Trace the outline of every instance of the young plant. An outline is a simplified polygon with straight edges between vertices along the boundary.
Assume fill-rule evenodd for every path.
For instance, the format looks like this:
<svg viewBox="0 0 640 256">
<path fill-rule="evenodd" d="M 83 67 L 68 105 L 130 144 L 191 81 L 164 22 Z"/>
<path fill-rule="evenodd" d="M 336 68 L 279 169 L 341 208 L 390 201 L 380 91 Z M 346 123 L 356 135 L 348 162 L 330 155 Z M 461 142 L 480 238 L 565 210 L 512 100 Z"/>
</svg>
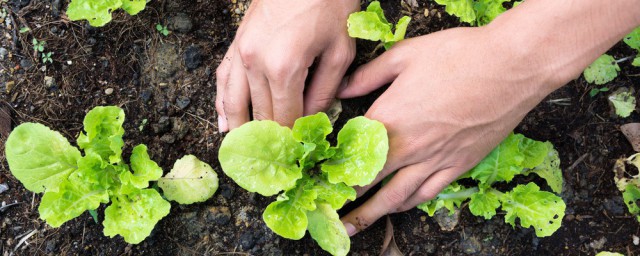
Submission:
<svg viewBox="0 0 640 256">
<path fill-rule="evenodd" d="M 506 2 L 511 2 L 511 0 L 435 0 L 438 4 L 446 6 L 445 11 L 449 14 L 453 15 L 459 18 L 461 22 L 466 22 L 475 26 L 483 26 L 489 23 L 499 15 L 506 11 L 506 8 L 502 5 Z M 516 6 L 522 1 L 517 1 L 512 5 Z"/>
<path fill-rule="evenodd" d="M 600 88 L 595 88 L 591 89 L 589 93 L 590 97 L 594 97 L 598 95 L 598 94 L 602 92 L 606 92 L 610 90 L 609 89 L 608 87 L 602 87 Z"/>
<path fill-rule="evenodd" d="M 80 132 L 77 143 L 83 154 L 60 134 L 39 123 L 23 123 L 13 130 L 6 142 L 6 156 L 11 172 L 28 190 L 38 193 L 44 192 L 39 208 L 40 217 L 53 227 L 59 227 L 66 222 L 81 215 L 84 211 L 94 211 L 102 204 L 109 204 L 104 211 L 104 235 L 112 237 L 120 234 L 128 243 L 137 244 L 144 240 L 151 232 L 157 222 L 169 213 L 170 205 L 157 190 L 149 188 L 149 183 L 158 180 L 163 174 L 162 169 L 149 157 L 146 146 L 142 144 L 135 146 L 130 157 L 130 164 L 126 164 L 122 156 L 124 130 L 122 125 L 125 119 L 124 110 L 114 106 L 95 108 L 88 112 L 84 120 L 84 132 Z M 165 191 L 166 198 L 171 198 L 170 191 Z M 215 185 L 217 189 L 217 176 Z"/>
<path fill-rule="evenodd" d="M 635 90 L 632 88 L 621 87 L 611 94 L 608 98 L 609 101 L 613 107 L 617 116 L 625 118 L 629 117 L 636 107 L 636 99 L 634 94 Z"/>
<path fill-rule="evenodd" d="M 618 188 L 622 193 L 623 199 L 628 208 L 629 212 L 636 217 L 637 221 L 640 222 L 640 206 L 638 203 L 640 200 L 640 174 L 633 175 L 629 178 L 627 177 L 625 163 L 633 165 L 638 169 L 640 169 L 640 153 L 638 153 L 626 158 L 619 159 L 617 160 L 613 169 L 614 173 L 614 180 Z"/>
<path fill-rule="evenodd" d="M 549 142 L 541 142 L 529 139 L 520 134 L 511 134 L 474 168 L 447 187 L 435 198 L 419 205 L 418 208 L 423 210 L 431 216 L 437 211 L 447 209 L 451 215 L 468 199 L 471 214 L 489 219 L 496 215 L 496 209 L 500 207 L 506 212 L 505 222 L 515 226 L 518 218 L 521 226 L 527 228 L 532 225 L 538 238 L 552 235 L 560 226 L 565 213 L 566 206 L 562 198 L 551 192 L 543 191 L 533 182 L 523 185 L 518 185 L 510 191 L 504 193 L 493 186 L 499 183 L 509 183 L 517 175 L 527 175 L 534 173 L 546 180 L 547 184 L 553 192 L 560 193 L 562 189 L 563 177 L 559 167 L 560 161 L 557 152 Z M 461 185 L 461 180 L 470 180 L 476 181 L 478 185 L 468 187 Z"/>
<path fill-rule="evenodd" d="M 630 47 L 634 49 L 639 52 L 640 52 L 640 27 L 638 27 L 623 39 L 624 42 Z M 640 67 L 640 54 L 636 54 L 635 58 L 632 63 L 633 66 Z"/>
<path fill-rule="evenodd" d="M 79 20 L 87 20 L 91 26 L 97 27 L 101 27 L 103 26 L 112 20 L 112 12 L 118 9 L 122 9 L 131 15 L 135 15 L 145 8 L 147 0 L 72 0 L 69 5 L 66 13 L 70 20 L 76 21 Z"/>
<path fill-rule="evenodd" d="M 297 240 L 302 238 L 307 230 L 323 249 L 334 255 L 346 255 L 350 247 L 350 240 L 336 211 L 341 208 L 346 201 L 355 199 L 356 193 L 352 186 L 363 186 L 372 182 L 385 163 L 388 149 L 388 140 L 386 130 L 382 123 L 362 117 L 357 117 L 348 121 L 337 136 L 337 146 L 331 146 L 325 137 L 334 130 L 326 114 L 319 113 L 296 120 L 293 128 L 283 127 L 272 121 L 252 121 L 230 132 L 223 141 L 219 151 L 219 158 L 223 171 L 244 189 L 266 196 L 279 195 L 264 211 L 263 218 L 268 227 L 282 237 Z"/>
<path fill-rule="evenodd" d="M 53 61 L 51 57 L 53 53 L 54 52 L 50 52 L 46 53 L 42 53 L 41 58 L 42 56 L 42 63 L 46 65 L 48 63 L 53 63 Z"/>
<path fill-rule="evenodd" d="M 407 27 L 412 18 L 406 16 L 402 17 L 395 26 L 395 33 L 392 32 L 393 24 L 388 22 L 378 1 L 372 1 L 365 11 L 357 12 L 350 14 L 348 21 L 348 32 L 351 37 L 364 39 L 374 41 L 381 41 L 387 51 L 395 43 L 404 39 Z"/>
<path fill-rule="evenodd" d="M 158 23 L 157 25 L 156 23 L 156 30 L 160 33 L 165 36 L 167 36 L 171 33 L 170 32 L 167 27 L 168 26 L 164 26 Z"/>
<path fill-rule="evenodd" d="M 32 39 L 32 43 L 34 51 L 35 52 L 43 52 L 45 48 L 46 44 L 46 42 L 44 41 L 38 41 L 38 40 L 34 38 Z"/>
<path fill-rule="evenodd" d="M 606 54 L 600 56 L 597 60 L 585 69 L 583 73 L 585 80 L 589 83 L 594 83 L 597 85 L 602 85 L 614 80 L 618 75 L 620 68 L 617 61 L 610 55 Z"/>
</svg>

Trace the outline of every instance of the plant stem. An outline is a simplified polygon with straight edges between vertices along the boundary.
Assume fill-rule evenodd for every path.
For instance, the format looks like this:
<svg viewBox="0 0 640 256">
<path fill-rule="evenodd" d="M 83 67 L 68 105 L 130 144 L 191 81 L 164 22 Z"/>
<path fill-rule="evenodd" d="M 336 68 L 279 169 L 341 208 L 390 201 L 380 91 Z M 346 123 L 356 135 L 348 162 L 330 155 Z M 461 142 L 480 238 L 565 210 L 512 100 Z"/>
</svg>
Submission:
<svg viewBox="0 0 640 256">
<path fill-rule="evenodd" d="M 470 198 L 471 196 L 479 191 L 479 187 L 471 187 L 473 188 L 468 188 L 460 191 L 449 193 L 442 193 L 437 196 L 438 199 L 445 199 L 443 200 L 452 199 L 458 199 L 462 200 Z"/>
</svg>

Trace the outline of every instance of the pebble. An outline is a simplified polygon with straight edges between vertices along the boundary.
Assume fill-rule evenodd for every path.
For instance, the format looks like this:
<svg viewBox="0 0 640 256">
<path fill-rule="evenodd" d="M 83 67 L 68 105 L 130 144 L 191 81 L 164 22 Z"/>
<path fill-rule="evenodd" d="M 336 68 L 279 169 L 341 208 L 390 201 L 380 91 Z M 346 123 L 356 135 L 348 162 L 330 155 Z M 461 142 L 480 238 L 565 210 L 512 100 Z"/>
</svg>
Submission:
<svg viewBox="0 0 640 256">
<path fill-rule="evenodd" d="M 54 78 L 49 76 L 45 76 L 44 78 L 45 86 L 47 89 L 51 89 L 56 86 L 55 80 Z"/>
<path fill-rule="evenodd" d="M 114 89 L 112 88 L 109 88 L 105 89 L 105 94 L 107 95 L 111 95 L 114 91 Z"/>
<path fill-rule="evenodd" d="M 178 140 L 181 140 L 187 134 L 189 130 L 187 125 L 185 122 L 178 118 L 172 118 L 172 133 L 176 136 Z"/>
<path fill-rule="evenodd" d="M 460 249 L 466 254 L 475 254 L 481 251 L 482 250 L 482 246 L 481 244 L 475 236 L 471 236 L 464 239 L 463 240 L 460 244 Z"/>
<path fill-rule="evenodd" d="M 592 241 L 593 242 L 589 243 L 589 247 L 597 251 L 597 250 L 601 250 L 604 246 L 604 245 L 607 241 L 606 237 L 602 237 L 601 239 Z"/>
<path fill-rule="evenodd" d="M 206 216 L 206 218 L 208 222 L 212 222 L 218 225 L 225 225 L 230 222 L 231 216 L 230 211 L 228 207 L 211 207 L 208 212 Z"/>
<path fill-rule="evenodd" d="M 188 70 L 193 70 L 197 68 L 201 65 L 202 61 L 202 55 L 198 46 L 192 45 L 185 50 L 184 57 L 185 65 Z"/>
<path fill-rule="evenodd" d="M 639 237 L 635 235 L 632 236 L 633 244 L 637 246 L 638 245 L 640 245 L 640 237 Z"/>
<path fill-rule="evenodd" d="M 8 190 L 9 188 L 9 187 L 6 183 L 2 183 L 1 185 L 0 183 L 0 194 Z"/>
<path fill-rule="evenodd" d="M 184 109 L 188 107 L 189 106 L 191 101 L 190 98 L 189 98 L 185 96 L 178 96 L 176 100 L 176 104 L 180 109 Z"/>
<path fill-rule="evenodd" d="M 170 134 L 166 134 L 164 135 L 159 139 L 163 142 L 168 144 L 172 144 L 174 143 L 176 139 L 175 136 L 174 136 Z"/>
<path fill-rule="evenodd" d="M 31 60 L 27 59 L 22 59 L 20 62 L 20 66 L 24 69 L 28 69 L 32 67 L 33 67 L 33 62 Z"/>
<path fill-rule="evenodd" d="M 8 55 L 8 50 L 2 47 L 0 47 L 0 61 L 5 59 Z"/>
<path fill-rule="evenodd" d="M 193 27 L 193 25 L 188 15 L 184 13 L 177 13 L 172 19 L 170 22 L 169 27 L 171 30 L 183 33 L 188 33 Z"/>
<path fill-rule="evenodd" d="M 149 102 L 153 94 L 153 90 L 149 89 L 145 89 L 141 92 L 140 96 L 141 100 L 145 103 Z"/>
<path fill-rule="evenodd" d="M 87 38 L 87 43 L 88 45 L 92 45 L 96 44 L 97 40 L 95 38 L 91 37 L 88 39 Z"/>
<path fill-rule="evenodd" d="M 157 124 L 152 124 L 152 130 L 157 134 L 164 133 L 170 130 L 170 118 L 166 116 L 161 116 Z"/>
<path fill-rule="evenodd" d="M 459 221 L 460 215 L 460 211 L 458 210 L 455 211 L 454 214 L 450 215 L 448 211 L 444 208 L 435 212 L 434 218 L 439 225 L 442 231 L 453 231 L 457 225 Z"/>
<path fill-rule="evenodd" d="M 241 250 L 248 250 L 254 247 L 255 243 L 255 238 L 252 233 L 252 231 L 247 231 L 241 235 L 239 240 L 240 244 Z"/>
<path fill-rule="evenodd" d="M 226 199 L 228 200 L 232 198 L 234 193 L 234 188 L 231 186 L 227 184 L 224 184 L 219 187 L 221 196 Z"/>
<path fill-rule="evenodd" d="M 45 244 L 45 252 L 47 253 L 51 253 L 55 252 L 57 245 L 57 243 L 55 239 L 49 239 Z"/>
</svg>

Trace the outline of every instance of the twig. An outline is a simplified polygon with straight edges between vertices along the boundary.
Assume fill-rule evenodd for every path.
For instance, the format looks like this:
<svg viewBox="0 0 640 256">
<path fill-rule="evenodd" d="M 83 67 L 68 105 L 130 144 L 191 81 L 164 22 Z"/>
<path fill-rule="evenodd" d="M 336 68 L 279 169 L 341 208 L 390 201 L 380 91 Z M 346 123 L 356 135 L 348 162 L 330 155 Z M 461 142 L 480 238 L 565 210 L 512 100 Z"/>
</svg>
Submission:
<svg viewBox="0 0 640 256">
<path fill-rule="evenodd" d="M 27 240 L 36 233 L 37 233 L 37 229 L 34 229 L 29 233 L 19 240 L 19 242 L 16 246 L 13 251 L 15 252 L 20 246 L 26 242 L 26 240 Z M 16 238 L 17 240 L 17 237 Z"/>
<path fill-rule="evenodd" d="M 590 154 L 586 153 L 585 153 L 574 162 L 571 166 L 566 169 L 566 172 L 569 172 L 576 168 L 578 164 L 579 164 Z"/>
<path fill-rule="evenodd" d="M 565 106 L 567 106 L 571 105 L 571 99 L 569 98 L 562 98 L 558 99 L 551 99 L 547 101 L 548 103 L 553 104 Z"/>
</svg>

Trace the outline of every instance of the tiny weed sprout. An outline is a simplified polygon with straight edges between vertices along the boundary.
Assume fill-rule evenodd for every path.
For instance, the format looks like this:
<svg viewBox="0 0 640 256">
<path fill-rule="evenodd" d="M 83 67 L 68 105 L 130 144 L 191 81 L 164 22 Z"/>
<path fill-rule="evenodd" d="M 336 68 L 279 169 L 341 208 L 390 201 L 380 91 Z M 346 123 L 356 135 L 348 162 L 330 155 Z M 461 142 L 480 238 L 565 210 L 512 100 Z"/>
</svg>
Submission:
<svg viewBox="0 0 640 256">
<path fill-rule="evenodd" d="M 357 12 L 351 14 L 348 19 L 348 32 L 351 37 L 375 41 L 381 41 L 385 48 L 388 49 L 395 43 L 404 39 L 408 25 L 411 20 L 411 18 L 407 16 L 402 17 L 395 26 L 395 33 L 392 32 L 393 24 L 388 22 L 378 1 L 372 1 L 365 11 Z"/>
<path fill-rule="evenodd" d="M 53 61 L 51 57 L 53 54 L 53 52 L 50 52 L 46 53 L 42 53 L 42 63 L 46 65 L 48 63 L 53 63 Z"/>
<path fill-rule="evenodd" d="M 219 150 L 219 158 L 223 171 L 241 187 L 251 192 L 256 192 L 264 196 L 280 195 L 264 210 L 263 219 L 268 227 L 282 237 L 297 240 L 302 238 L 307 230 L 323 249 L 334 255 L 347 255 L 350 247 L 350 239 L 336 211 L 341 208 L 346 201 L 355 199 L 357 193 L 351 186 L 363 186 L 372 182 L 385 163 L 388 149 L 388 141 L 386 129 L 382 123 L 362 117 L 357 117 L 348 121 L 337 135 L 337 146 L 331 146 L 326 137 L 333 129 L 327 114 L 319 113 L 315 115 L 298 118 L 291 130 L 272 121 L 252 121 L 228 133 Z"/>
<path fill-rule="evenodd" d="M 167 27 L 160 24 L 156 24 L 156 30 L 160 33 L 165 36 L 167 36 L 171 33 L 170 32 Z"/>
<path fill-rule="evenodd" d="M 101 27 L 103 26 L 112 20 L 112 12 L 118 9 L 122 9 L 130 15 L 135 15 L 145 8 L 147 0 L 72 0 L 69 5 L 66 13 L 70 20 L 76 21 L 79 20 L 87 20 L 91 26 L 97 27 Z"/>
<path fill-rule="evenodd" d="M 96 209 L 102 204 L 109 204 L 104 211 L 104 235 L 112 237 L 120 234 L 126 242 L 136 244 L 148 237 L 157 222 L 168 214 L 171 206 L 156 189 L 149 188 L 150 183 L 161 178 L 163 171 L 148 155 L 146 146 L 142 144 L 135 146 L 127 164 L 122 157 L 125 113 L 121 108 L 113 106 L 95 108 L 88 112 L 84 120 L 84 130 L 77 139 L 78 147 L 84 151 L 84 155 L 60 134 L 39 123 L 24 123 L 16 127 L 6 141 L 6 157 L 12 174 L 29 190 L 37 193 L 44 192 L 38 209 L 41 218 L 54 227 L 59 227 L 66 222 L 79 216 L 85 211 L 89 211 L 94 219 L 98 220 Z M 191 187 L 178 185 L 167 187 L 164 196 L 171 200 L 193 202 L 202 201 L 211 196 L 217 188 L 217 176 L 207 164 L 201 162 L 191 155 L 177 162 L 170 174 L 179 173 L 179 177 L 186 177 L 182 182 L 192 181 Z M 180 195 L 189 193 L 194 190 L 198 191 L 202 198 L 189 198 L 183 201 Z M 206 180 L 208 184 L 199 184 L 197 180 Z M 171 181 L 173 176 L 162 178 Z"/>
<path fill-rule="evenodd" d="M 561 193 L 563 184 L 562 172 L 559 167 L 560 161 L 557 152 L 550 142 L 541 142 L 527 138 L 520 134 L 511 134 L 475 167 L 446 188 L 432 200 L 422 203 L 418 207 L 432 216 L 438 211 L 445 209 L 452 215 L 465 201 L 469 200 L 469 209 L 473 215 L 490 219 L 496 215 L 496 209 L 500 207 L 506 212 L 505 222 L 515 226 L 518 218 L 521 226 L 527 228 L 532 226 L 537 236 L 542 237 L 550 236 L 561 226 L 561 222 L 565 214 L 566 205 L 562 199 L 554 193 Z M 539 186 L 532 182 L 524 185 L 518 185 L 509 192 L 502 192 L 492 186 L 502 182 L 510 183 L 515 176 L 520 175 L 528 176 L 532 172 L 543 178 L 553 192 L 541 191 Z M 470 183 L 469 179 L 475 181 L 478 185 L 469 187 L 460 185 Z"/>
<path fill-rule="evenodd" d="M 590 97 L 594 97 L 598 95 L 598 94 L 602 92 L 606 92 L 610 90 L 609 89 L 608 87 L 603 87 L 601 88 L 595 88 L 591 89 L 589 93 Z"/>
<path fill-rule="evenodd" d="M 482 26 L 487 24 L 507 10 L 503 5 L 506 2 L 511 2 L 511 0 L 435 0 L 438 4 L 446 6 L 445 11 L 449 14 L 453 15 L 459 18 L 461 22 L 466 22 L 472 25 Z M 521 1 L 517 1 L 513 3 L 514 7 L 521 3 Z"/>
<path fill-rule="evenodd" d="M 39 40 L 35 39 L 36 38 L 32 39 L 33 48 L 35 52 L 43 52 L 45 48 L 46 44 L 46 42 L 42 41 L 37 41 Z"/>
</svg>

